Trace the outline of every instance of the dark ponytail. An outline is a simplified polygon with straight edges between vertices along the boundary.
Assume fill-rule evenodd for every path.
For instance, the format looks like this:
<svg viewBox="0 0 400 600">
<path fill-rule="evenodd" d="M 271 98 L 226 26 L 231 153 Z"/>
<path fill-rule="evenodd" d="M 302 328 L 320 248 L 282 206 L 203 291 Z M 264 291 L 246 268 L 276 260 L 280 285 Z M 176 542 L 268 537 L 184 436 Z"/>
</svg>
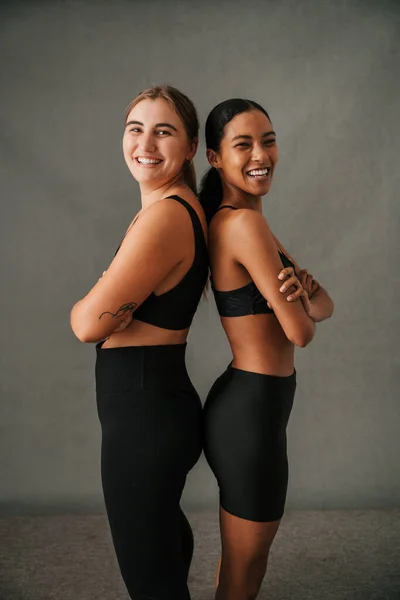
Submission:
<svg viewBox="0 0 400 600">
<path fill-rule="evenodd" d="M 270 120 L 269 116 L 265 109 L 256 102 L 249 100 L 234 98 L 223 102 L 214 107 L 208 116 L 205 127 L 206 148 L 219 152 L 221 142 L 224 136 L 224 127 L 236 116 L 244 112 L 256 109 L 261 111 Z M 220 175 L 216 168 L 212 167 L 205 174 L 201 181 L 198 196 L 205 213 L 208 224 L 216 212 L 223 198 L 223 187 Z"/>
<path fill-rule="evenodd" d="M 207 222 L 208 224 L 216 212 L 222 200 L 223 192 L 222 182 L 218 171 L 215 167 L 211 167 L 203 176 L 200 183 L 199 193 L 198 194 L 199 200 L 204 210 Z"/>
</svg>

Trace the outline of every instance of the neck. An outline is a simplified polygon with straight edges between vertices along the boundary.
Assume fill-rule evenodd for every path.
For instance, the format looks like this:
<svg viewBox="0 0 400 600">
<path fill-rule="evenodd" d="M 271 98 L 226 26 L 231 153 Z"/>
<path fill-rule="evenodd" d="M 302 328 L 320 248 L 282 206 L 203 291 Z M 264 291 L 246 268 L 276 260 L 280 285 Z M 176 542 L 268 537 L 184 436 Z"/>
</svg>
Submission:
<svg viewBox="0 0 400 600">
<path fill-rule="evenodd" d="M 148 185 L 144 184 L 139 184 L 141 193 L 141 198 L 142 208 L 144 209 L 156 202 L 168 196 L 168 192 L 172 187 L 184 182 L 180 173 L 176 177 L 169 181 L 162 183 L 158 185 L 153 183 Z"/>
<path fill-rule="evenodd" d="M 223 198 L 222 203 L 229 204 L 238 208 L 245 208 L 255 210 L 262 213 L 262 200 L 261 196 L 256 196 L 246 193 L 239 189 L 232 186 L 227 185 L 223 181 Z"/>
</svg>

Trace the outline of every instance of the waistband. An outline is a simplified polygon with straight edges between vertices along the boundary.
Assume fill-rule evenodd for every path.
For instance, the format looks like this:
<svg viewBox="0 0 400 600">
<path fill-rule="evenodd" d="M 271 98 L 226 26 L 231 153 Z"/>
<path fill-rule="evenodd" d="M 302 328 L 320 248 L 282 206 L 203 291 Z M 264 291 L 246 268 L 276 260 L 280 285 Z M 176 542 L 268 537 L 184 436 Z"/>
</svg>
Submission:
<svg viewBox="0 0 400 600">
<path fill-rule="evenodd" d="M 251 381 L 259 381 L 261 385 L 264 382 L 269 384 L 282 385 L 280 386 L 291 385 L 296 384 L 297 373 L 295 369 L 292 374 L 287 376 L 283 376 L 268 374 L 259 373 L 245 370 L 237 368 L 232 366 L 231 362 L 226 369 L 226 373 L 230 374 L 232 378 L 233 377 L 240 379 Z"/>
<path fill-rule="evenodd" d="M 190 383 L 186 367 L 185 358 L 187 343 L 182 344 L 147 346 L 133 346 L 110 348 L 103 349 L 100 343 L 96 345 L 96 366 L 95 370 L 96 382 L 96 390 L 101 391 L 110 391 L 125 390 L 133 388 L 143 388 L 173 387 L 182 383 Z"/>
</svg>

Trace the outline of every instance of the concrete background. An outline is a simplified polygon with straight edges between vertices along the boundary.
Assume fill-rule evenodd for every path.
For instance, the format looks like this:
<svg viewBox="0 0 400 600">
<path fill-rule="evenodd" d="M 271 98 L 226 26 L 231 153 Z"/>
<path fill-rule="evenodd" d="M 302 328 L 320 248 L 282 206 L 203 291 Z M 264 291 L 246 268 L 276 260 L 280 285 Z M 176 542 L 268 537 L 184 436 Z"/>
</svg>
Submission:
<svg viewBox="0 0 400 600">
<path fill-rule="evenodd" d="M 124 108 L 137 93 L 150 84 L 167 82 L 180 88 L 194 100 L 203 123 L 214 104 L 233 96 L 249 97 L 264 105 L 273 119 L 281 155 L 272 191 L 265 199 L 264 210 L 275 233 L 299 262 L 310 270 L 330 292 L 336 303 L 335 318 L 318 326 L 317 337 L 307 349 L 297 351 L 298 390 L 289 427 L 290 482 L 288 508 L 376 508 L 400 506 L 399 299 L 399 266 L 400 46 L 400 5 L 395 2 L 305 0 L 192 2 L 188 1 L 82 1 L 2 2 L 0 12 L 1 279 L 1 318 L 0 513 L 102 510 L 99 465 L 100 432 L 94 398 L 94 346 L 79 344 L 69 327 L 69 308 L 89 290 L 108 264 L 140 201 L 137 187 L 124 164 L 121 147 Z M 231 356 L 211 297 L 202 302 L 189 337 L 188 368 L 202 399 Z M 188 478 L 184 499 L 186 508 L 217 507 L 217 488 L 203 457 Z M 195 163 L 199 177 L 206 167 L 203 135 Z"/>
</svg>

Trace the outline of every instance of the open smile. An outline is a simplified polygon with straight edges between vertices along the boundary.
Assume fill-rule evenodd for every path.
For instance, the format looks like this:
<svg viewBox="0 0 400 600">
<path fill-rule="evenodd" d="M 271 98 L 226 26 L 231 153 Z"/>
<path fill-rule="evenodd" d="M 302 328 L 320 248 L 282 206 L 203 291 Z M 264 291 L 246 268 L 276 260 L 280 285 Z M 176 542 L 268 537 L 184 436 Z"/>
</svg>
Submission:
<svg viewBox="0 0 400 600">
<path fill-rule="evenodd" d="M 154 167 L 158 165 L 162 162 L 163 162 L 162 159 L 152 158 L 142 157 L 138 156 L 140 157 L 135 157 L 135 160 L 139 165 L 147 167 Z"/>
<path fill-rule="evenodd" d="M 249 171 L 247 171 L 247 175 L 254 179 L 263 179 L 270 178 L 271 171 L 271 167 L 264 167 L 266 168 L 257 169 L 253 169 Z"/>
</svg>

